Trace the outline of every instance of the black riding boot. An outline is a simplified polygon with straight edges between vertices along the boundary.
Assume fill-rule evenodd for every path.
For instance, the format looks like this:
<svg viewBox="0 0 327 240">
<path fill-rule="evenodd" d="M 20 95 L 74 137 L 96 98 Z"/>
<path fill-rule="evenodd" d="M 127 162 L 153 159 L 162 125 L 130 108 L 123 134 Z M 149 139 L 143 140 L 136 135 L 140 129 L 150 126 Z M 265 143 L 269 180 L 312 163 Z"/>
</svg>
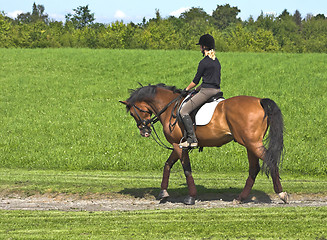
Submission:
<svg viewBox="0 0 327 240">
<path fill-rule="evenodd" d="M 184 148 L 193 147 L 197 147 L 198 145 L 198 141 L 194 132 L 193 126 L 193 122 L 190 116 L 188 115 L 186 115 L 182 117 L 183 124 L 187 134 L 186 141 L 183 142 L 179 144 L 179 146 Z"/>
</svg>

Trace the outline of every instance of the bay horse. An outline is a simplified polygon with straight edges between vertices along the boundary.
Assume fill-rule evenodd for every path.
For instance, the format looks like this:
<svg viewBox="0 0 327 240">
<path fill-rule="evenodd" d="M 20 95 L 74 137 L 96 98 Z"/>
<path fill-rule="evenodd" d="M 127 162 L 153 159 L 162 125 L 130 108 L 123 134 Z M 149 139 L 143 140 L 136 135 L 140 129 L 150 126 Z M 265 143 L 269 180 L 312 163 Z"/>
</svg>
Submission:
<svg viewBox="0 0 327 240">
<path fill-rule="evenodd" d="M 263 159 L 262 169 L 268 176 L 271 175 L 275 192 L 279 195 L 280 199 L 286 204 L 289 199 L 289 195 L 283 191 L 279 175 L 279 165 L 283 150 L 283 120 L 281 111 L 275 102 L 270 99 L 264 99 L 248 96 L 236 96 L 220 102 L 215 109 L 214 114 L 209 124 L 202 126 L 196 126 L 196 134 L 199 143 L 199 147 L 219 147 L 234 140 L 246 148 L 249 164 L 249 175 L 246 181 L 244 189 L 236 199 L 234 199 L 234 203 L 240 203 L 248 197 L 255 181 L 257 175 L 261 169 L 259 159 Z M 181 94 L 182 90 L 163 84 L 152 85 L 144 86 L 134 90 L 130 90 L 130 97 L 125 101 L 119 101 L 126 105 L 127 110 L 135 120 L 140 131 L 141 136 L 148 137 L 151 135 L 151 125 L 159 120 L 162 125 L 164 134 L 167 140 L 172 146 L 173 150 L 164 166 L 161 188 L 158 198 L 160 200 L 166 199 L 170 196 L 167 191 L 171 167 L 180 159 L 185 175 L 188 188 L 189 194 L 184 200 L 185 204 L 191 205 L 195 204 L 197 192 L 192 174 L 189 156 L 189 149 L 182 149 L 178 146 L 183 135 L 183 125 L 179 124 L 176 118 L 178 105 L 180 104 Z M 263 140 L 269 127 L 269 132 L 266 141 Z"/>
</svg>

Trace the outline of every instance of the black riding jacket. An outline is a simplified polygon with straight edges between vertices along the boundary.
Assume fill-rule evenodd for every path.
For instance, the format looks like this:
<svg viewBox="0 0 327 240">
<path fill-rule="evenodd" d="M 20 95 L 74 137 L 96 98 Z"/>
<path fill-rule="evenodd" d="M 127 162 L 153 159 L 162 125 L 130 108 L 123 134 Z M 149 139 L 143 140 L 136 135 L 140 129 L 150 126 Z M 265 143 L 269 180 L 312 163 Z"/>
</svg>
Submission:
<svg viewBox="0 0 327 240">
<path fill-rule="evenodd" d="M 221 74 L 221 67 L 220 63 L 218 59 L 212 60 L 209 56 L 205 56 L 199 63 L 197 72 L 193 80 L 194 84 L 198 84 L 201 78 L 201 76 L 203 81 L 201 85 L 203 88 L 214 88 L 218 89 L 220 88 Z"/>
</svg>

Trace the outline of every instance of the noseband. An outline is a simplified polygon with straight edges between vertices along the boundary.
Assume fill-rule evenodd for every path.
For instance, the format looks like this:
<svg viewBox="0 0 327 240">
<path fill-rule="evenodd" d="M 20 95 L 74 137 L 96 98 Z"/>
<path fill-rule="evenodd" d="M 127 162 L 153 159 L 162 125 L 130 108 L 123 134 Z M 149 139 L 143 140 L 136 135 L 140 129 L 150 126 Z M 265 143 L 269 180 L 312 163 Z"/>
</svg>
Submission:
<svg viewBox="0 0 327 240">
<path fill-rule="evenodd" d="M 131 106 L 133 107 L 135 114 L 136 112 L 137 118 L 138 118 L 136 122 L 137 122 L 137 127 L 141 130 L 148 129 L 150 128 L 146 126 L 151 123 L 154 120 L 150 119 L 146 120 L 141 118 L 137 111 L 136 110 L 136 109 L 140 111 L 141 112 L 148 113 L 150 115 L 153 113 L 147 110 L 144 110 L 135 105 Z"/>
</svg>

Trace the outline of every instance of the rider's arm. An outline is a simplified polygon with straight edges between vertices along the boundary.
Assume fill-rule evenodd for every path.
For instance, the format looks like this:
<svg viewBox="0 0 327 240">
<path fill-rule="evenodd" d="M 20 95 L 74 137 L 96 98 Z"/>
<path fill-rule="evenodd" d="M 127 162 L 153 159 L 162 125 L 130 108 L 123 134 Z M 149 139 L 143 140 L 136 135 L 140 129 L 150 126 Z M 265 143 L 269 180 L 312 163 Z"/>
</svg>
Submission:
<svg viewBox="0 0 327 240">
<path fill-rule="evenodd" d="M 200 80 L 203 75 L 205 68 L 203 60 L 201 61 L 200 62 L 198 66 L 197 72 L 193 80 L 188 86 L 186 89 L 187 90 L 189 90 L 193 88 L 199 84 Z"/>
<path fill-rule="evenodd" d="M 185 90 L 188 91 L 195 87 L 197 84 L 196 84 L 192 81 L 186 88 Z"/>
</svg>

